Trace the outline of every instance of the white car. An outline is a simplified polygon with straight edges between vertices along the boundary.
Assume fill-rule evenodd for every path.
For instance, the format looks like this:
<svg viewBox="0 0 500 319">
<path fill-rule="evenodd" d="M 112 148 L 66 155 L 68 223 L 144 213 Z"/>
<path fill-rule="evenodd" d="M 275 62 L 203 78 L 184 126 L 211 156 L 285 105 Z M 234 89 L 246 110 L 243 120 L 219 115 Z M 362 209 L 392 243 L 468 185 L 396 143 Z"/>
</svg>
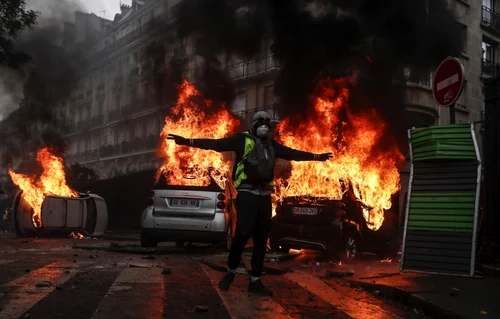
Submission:
<svg viewBox="0 0 500 319">
<path fill-rule="evenodd" d="M 22 197 L 22 191 L 19 191 L 16 195 L 13 202 L 12 213 L 13 222 L 18 236 L 38 236 L 42 237 L 52 233 L 65 233 L 69 234 L 75 231 L 90 237 L 98 237 L 103 236 L 108 224 L 108 213 L 106 203 L 104 199 L 94 194 L 86 193 L 81 193 L 78 198 L 55 196 L 52 195 L 46 196 L 42 204 L 41 213 L 42 227 L 38 228 L 35 227 L 32 220 L 33 210 Z"/>
<path fill-rule="evenodd" d="M 161 182 L 151 192 L 148 206 L 143 212 L 141 220 L 141 246 L 146 247 L 156 247 L 160 241 L 174 241 L 178 247 L 182 247 L 186 242 L 195 243 L 211 243 L 216 244 L 223 243 L 226 248 L 230 247 L 232 237 L 233 221 L 229 207 L 231 201 L 227 199 L 224 191 L 214 182 L 209 186 L 172 186 L 166 185 L 160 186 Z"/>
</svg>

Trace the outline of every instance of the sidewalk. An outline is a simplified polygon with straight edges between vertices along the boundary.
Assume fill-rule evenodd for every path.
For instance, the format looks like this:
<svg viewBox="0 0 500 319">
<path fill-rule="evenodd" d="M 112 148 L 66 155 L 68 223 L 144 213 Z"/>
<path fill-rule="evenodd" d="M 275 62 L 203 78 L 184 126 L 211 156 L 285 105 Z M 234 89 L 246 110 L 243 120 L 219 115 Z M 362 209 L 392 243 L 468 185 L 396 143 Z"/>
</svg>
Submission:
<svg viewBox="0 0 500 319">
<path fill-rule="evenodd" d="M 453 276 L 412 273 L 399 273 L 399 262 L 385 263 L 375 264 L 371 263 L 369 267 L 362 264 L 349 266 L 339 266 L 339 270 L 343 268 L 355 271 L 354 275 L 347 278 L 368 290 L 406 301 L 413 308 L 422 309 L 433 318 L 500 318 L 500 278 L 487 276 L 473 278 Z"/>
</svg>

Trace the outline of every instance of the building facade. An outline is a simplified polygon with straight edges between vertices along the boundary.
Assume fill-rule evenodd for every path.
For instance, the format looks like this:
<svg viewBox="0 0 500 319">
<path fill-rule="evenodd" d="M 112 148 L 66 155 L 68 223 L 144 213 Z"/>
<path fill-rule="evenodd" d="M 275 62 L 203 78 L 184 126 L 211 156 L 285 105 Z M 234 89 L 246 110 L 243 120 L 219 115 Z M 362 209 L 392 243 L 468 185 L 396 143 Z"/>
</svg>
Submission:
<svg viewBox="0 0 500 319">
<path fill-rule="evenodd" d="M 95 15 L 77 12 L 74 23 L 66 23 L 65 28 L 64 46 L 71 50 L 85 50 L 85 62 L 82 68 L 77 88 L 61 108 L 62 115 L 67 119 L 70 130 L 65 137 L 68 146 L 65 159 L 67 164 L 79 163 L 94 169 L 102 179 L 130 172 L 157 168 L 160 162 L 155 153 L 164 121 L 165 111 L 175 103 L 175 96 L 162 96 L 160 87 L 152 85 L 156 77 L 162 77 L 168 70 L 169 61 L 178 57 L 187 58 L 189 62 L 186 77 L 190 80 L 195 74 L 194 46 L 190 41 L 176 37 L 175 12 L 182 0 L 132 0 L 131 6 L 121 5 L 121 12 L 112 20 L 106 20 Z M 497 75 L 498 44 L 500 40 L 500 17 L 495 0 L 449 0 L 450 7 L 456 12 L 457 20 L 463 27 L 464 47 L 460 59 L 464 65 L 466 82 L 463 93 L 456 105 L 456 123 L 481 121 L 481 115 L 484 108 L 484 79 Z M 226 60 L 225 71 L 234 82 L 236 90 L 232 110 L 247 122 L 257 110 L 268 110 L 276 119 L 275 106 L 277 99 L 273 92 L 273 81 L 280 67 L 270 52 L 270 41 L 263 43 L 261 53 L 251 61 Z M 427 77 L 415 80 L 407 69 L 406 95 L 407 99 L 406 109 L 413 121 L 411 126 L 445 125 L 450 122 L 448 109 L 438 107 L 432 96 L 432 73 Z M 171 42 L 162 44 L 168 49 L 163 60 L 155 61 L 144 54 L 146 47 L 158 39 L 154 26 L 159 22 L 163 23 L 161 31 L 171 33 Z M 407 184 L 407 168 L 402 167 L 402 185 Z M 13 134 L 9 129 L 0 130 L 6 134 Z M 5 177 L 7 167 L 0 173 Z"/>
</svg>

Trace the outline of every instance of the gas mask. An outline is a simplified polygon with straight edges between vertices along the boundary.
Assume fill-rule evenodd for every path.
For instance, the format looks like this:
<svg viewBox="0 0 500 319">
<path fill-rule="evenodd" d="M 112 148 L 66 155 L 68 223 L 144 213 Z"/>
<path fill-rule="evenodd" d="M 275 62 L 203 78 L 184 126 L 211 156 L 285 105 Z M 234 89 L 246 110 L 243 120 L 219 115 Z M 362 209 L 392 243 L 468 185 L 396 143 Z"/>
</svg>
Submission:
<svg viewBox="0 0 500 319">
<path fill-rule="evenodd" d="M 262 125 L 258 127 L 257 127 L 256 131 L 256 135 L 260 138 L 262 138 L 266 137 L 269 131 L 269 127 L 266 125 Z"/>
</svg>

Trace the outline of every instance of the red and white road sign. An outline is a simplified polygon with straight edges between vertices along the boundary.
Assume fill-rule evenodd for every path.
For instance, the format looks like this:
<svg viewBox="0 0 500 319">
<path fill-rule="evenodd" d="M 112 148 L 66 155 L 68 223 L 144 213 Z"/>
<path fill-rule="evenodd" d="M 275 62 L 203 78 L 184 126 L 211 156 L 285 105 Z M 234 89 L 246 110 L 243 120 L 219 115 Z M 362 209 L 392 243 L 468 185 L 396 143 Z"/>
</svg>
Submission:
<svg viewBox="0 0 500 319">
<path fill-rule="evenodd" d="M 464 69 L 459 59 L 452 57 L 448 57 L 439 65 L 435 73 L 433 85 L 433 94 L 436 101 L 441 107 L 448 107 L 456 102 L 462 92 L 464 81 Z"/>
</svg>

